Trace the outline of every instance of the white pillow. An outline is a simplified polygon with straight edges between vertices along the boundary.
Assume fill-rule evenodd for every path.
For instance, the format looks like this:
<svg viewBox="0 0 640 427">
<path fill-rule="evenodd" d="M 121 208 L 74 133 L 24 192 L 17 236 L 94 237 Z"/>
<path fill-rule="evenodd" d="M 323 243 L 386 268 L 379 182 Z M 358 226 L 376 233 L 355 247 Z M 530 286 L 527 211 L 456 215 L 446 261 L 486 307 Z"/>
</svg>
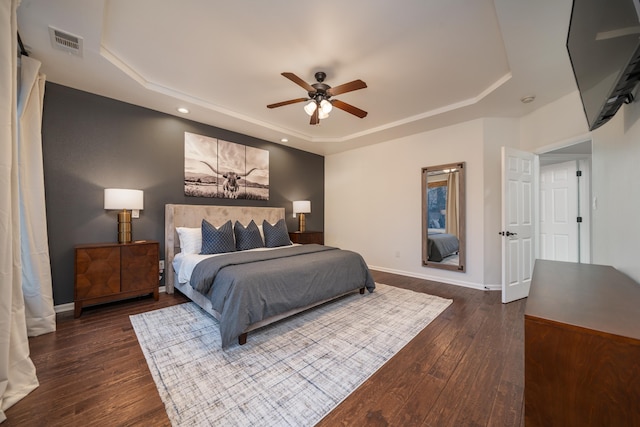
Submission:
<svg viewBox="0 0 640 427">
<path fill-rule="evenodd" d="M 257 225 L 258 228 L 262 239 L 263 245 L 265 240 L 264 238 L 264 234 L 263 225 Z"/>
<path fill-rule="evenodd" d="M 202 234 L 201 227 L 193 228 L 181 227 L 177 227 L 176 230 L 179 236 L 181 252 L 187 254 L 198 254 L 201 252 L 202 244 Z"/>
</svg>

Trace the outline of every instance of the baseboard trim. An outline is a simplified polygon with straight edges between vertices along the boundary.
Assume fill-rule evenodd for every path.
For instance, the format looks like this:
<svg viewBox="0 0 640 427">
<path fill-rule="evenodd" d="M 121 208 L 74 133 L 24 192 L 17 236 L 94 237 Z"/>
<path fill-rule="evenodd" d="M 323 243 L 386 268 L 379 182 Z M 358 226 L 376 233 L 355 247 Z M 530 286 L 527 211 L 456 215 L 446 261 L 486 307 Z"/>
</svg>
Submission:
<svg viewBox="0 0 640 427">
<path fill-rule="evenodd" d="M 433 281 L 448 284 L 481 290 L 486 291 L 501 291 L 502 285 L 488 284 L 488 285 L 465 281 L 424 274 L 419 274 L 411 272 L 383 267 L 369 265 L 369 269 L 415 278 Z"/>
<path fill-rule="evenodd" d="M 62 304 L 54 306 L 54 309 L 55 313 L 62 313 L 72 311 L 74 310 L 74 303 L 65 303 L 67 304 Z"/>
<path fill-rule="evenodd" d="M 57 305 L 54 306 L 54 309 L 55 313 L 63 313 L 73 311 L 75 306 L 73 302 L 72 303 L 68 303 Z M 166 287 L 164 286 L 160 286 L 159 288 L 159 292 L 161 293 L 165 293 L 166 291 Z"/>
<path fill-rule="evenodd" d="M 369 266 L 371 269 L 394 274 L 410 277 L 434 281 L 453 285 L 466 287 L 480 290 L 501 291 L 501 284 L 490 284 L 486 285 L 456 280 L 422 274 L 418 274 L 410 272 L 382 267 L 374 266 Z M 70 303 L 67 303 L 54 306 L 55 313 L 62 313 L 69 312 L 74 310 L 74 302 Z M 159 286 L 159 293 L 166 293 L 166 286 Z"/>
</svg>

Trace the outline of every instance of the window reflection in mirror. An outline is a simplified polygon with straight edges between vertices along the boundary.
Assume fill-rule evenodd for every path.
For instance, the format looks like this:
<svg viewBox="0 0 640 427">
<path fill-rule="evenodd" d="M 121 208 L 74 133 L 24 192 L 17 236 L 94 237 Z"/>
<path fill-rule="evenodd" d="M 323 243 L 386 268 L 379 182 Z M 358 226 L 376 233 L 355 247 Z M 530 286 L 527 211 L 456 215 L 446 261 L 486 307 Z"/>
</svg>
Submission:
<svg viewBox="0 0 640 427">
<path fill-rule="evenodd" d="M 465 272 L 465 163 L 461 162 L 422 168 L 422 262 L 423 266 Z"/>
</svg>

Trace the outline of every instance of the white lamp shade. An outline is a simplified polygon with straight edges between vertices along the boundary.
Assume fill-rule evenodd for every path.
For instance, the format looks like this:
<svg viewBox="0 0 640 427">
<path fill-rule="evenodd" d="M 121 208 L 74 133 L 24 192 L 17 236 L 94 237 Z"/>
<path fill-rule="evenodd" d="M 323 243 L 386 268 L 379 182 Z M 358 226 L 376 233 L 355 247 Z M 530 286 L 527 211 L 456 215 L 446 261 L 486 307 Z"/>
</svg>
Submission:
<svg viewBox="0 0 640 427">
<path fill-rule="evenodd" d="M 328 115 L 332 110 L 332 103 L 325 99 L 323 99 L 320 104 L 321 111 Z"/>
<path fill-rule="evenodd" d="M 306 113 L 310 116 L 313 114 L 317 107 L 316 101 L 312 100 L 310 102 L 305 105 L 304 109 Z"/>
<path fill-rule="evenodd" d="M 310 201 L 293 201 L 293 212 L 294 214 L 301 213 L 309 213 L 311 212 Z"/>
<path fill-rule="evenodd" d="M 143 190 L 123 189 L 117 189 L 111 188 L 104 190 L 104 210 L 121 210 L 125 209 L 132 210 L 143 210 Z"/>
</svg>

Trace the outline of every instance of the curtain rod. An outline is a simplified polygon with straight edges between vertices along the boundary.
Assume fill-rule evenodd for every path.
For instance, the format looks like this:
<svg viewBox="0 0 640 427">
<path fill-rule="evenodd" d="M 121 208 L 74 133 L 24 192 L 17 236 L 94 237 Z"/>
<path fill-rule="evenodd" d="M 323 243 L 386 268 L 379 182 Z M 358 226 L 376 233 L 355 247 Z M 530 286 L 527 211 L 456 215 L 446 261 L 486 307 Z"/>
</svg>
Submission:
<svg viewBox="0 0 640 427">
<path fill-rule="evenodd" d="M 19 32 L 17 32 L 18 46 L 19 44 L 20 51 L 20 55 L 29 56 L 29 55 L 24 46 L 20 36 Z"/>
</svg>

